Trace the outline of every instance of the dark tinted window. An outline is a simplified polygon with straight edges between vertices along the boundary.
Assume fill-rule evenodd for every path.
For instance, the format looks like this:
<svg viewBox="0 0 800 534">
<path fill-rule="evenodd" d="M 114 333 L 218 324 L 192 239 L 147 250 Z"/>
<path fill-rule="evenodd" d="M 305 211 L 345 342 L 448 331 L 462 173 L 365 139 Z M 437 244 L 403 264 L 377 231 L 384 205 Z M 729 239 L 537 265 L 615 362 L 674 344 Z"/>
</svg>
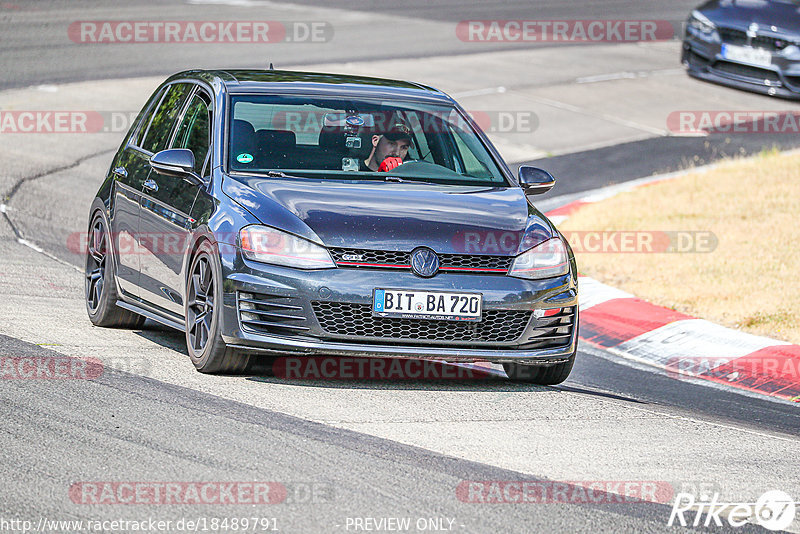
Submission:
<svg viewBox="0 0 800 534">
<path fill-rule="evenodd" d="M 208 97 L 201 93 L 197 93 L 193 97 L 178 128 L 173 148 L 186 148 L 191 149 L 195 157 L 195 166 L 197 170 L 202 169 L 210 144 L 211 121 Z"/>
<path fill-rule="evenodd" d="M 157 109 L 159 103 L 164 94 L 164 90 L 162 90 L 153 95 L 148 103 L 142 111 L 143 116 L 139 115 L 141 119 L 138 123 L 138 129 L 134 137 L 131 142 L 135 146 L 141 146 L 142 141 L 152 117 Z"/>
<path fill-rule="evenodd" d="M 170 86 L 159 105 L 149 126 L 143 142 L 140 146 L 144 149 L 154 153 L 164 149 L 168 140 L 176 118 L 191 87 L 189 84 L 178 84 Z"/>
</svg>

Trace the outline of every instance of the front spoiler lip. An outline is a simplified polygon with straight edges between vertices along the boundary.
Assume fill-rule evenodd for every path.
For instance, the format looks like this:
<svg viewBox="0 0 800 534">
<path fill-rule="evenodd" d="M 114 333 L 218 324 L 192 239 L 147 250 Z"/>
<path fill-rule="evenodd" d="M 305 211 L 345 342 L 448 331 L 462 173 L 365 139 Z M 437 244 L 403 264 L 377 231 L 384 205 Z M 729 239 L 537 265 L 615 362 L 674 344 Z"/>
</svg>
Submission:
<svg viewBox="0 0 800 534">
<path fill-rule="evenodd" d="M 710 71 L 693 68 L 689 68 L 687 72 L 691 76 L 703 80 L 747 91 L 760 93 L 769 96 L 782 98 L 792 100 L 800 100 L 800 92 L 796 92 L 789 89 L 785 86 L 769 86 L 753 82 L 746 81 L 735 78 L 722 75 Z"/>
<path fill-rule="evenodd" d="M 524 350 L 505 350 L 467 349 L 458 347 L 383 345 L 369 345 L 341 342 L 298 340 L 260 334 L 255 336 L 248 334 L 252 339 L 223 336 L 223 340 L 231 347 L 275 356 L 342 356 L 351 357 L 411 359 L 466 363 L 482 362 L 497 363 L 526 363 L 542 365 L 552 365 L 566 361 L 573 355 L 577 346 L 577 324 L 569 345 L 552 349 Z"/>
</svg>

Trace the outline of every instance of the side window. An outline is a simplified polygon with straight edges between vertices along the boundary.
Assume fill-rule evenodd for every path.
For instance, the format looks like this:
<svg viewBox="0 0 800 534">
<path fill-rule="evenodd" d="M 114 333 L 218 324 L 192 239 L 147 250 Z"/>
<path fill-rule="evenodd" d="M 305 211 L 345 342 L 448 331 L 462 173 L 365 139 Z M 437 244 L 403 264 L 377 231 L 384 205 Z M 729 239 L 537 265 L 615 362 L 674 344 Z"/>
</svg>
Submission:
<svg viewBox="0 0 800 534">
<path fill-rule="evenodd" d="M 188 93 L 191 88 L 191 84 L 176 84 L 169 87 L 158 107 L 148 128 L 143 141 L 140 146 L 145 150 L 155 153 L 166 148 L 166 144 L 178 113 L 181 109 L 184 101 Z"/>
<path fill-rule="evenodd" d="M 137 124 L 138 129 L 135 134 L 135 136 L 130 142 L 135 146 L 141 146 L 142 141 L 153 116 L 164 93 L 163 89 L 152 96 L 150 100 L 142 111 L 143 116 L 140 116 L 140 120 Z"/>
<path fill-rule="evenodd" d="M 204 93 L 195 93 L 180 123 L 172 148 L 186 148 L 192 150 L 195 158 L 195 170 L 201 170 L 209 150 L 211 131 L 210 99 Z"/>
</svg>

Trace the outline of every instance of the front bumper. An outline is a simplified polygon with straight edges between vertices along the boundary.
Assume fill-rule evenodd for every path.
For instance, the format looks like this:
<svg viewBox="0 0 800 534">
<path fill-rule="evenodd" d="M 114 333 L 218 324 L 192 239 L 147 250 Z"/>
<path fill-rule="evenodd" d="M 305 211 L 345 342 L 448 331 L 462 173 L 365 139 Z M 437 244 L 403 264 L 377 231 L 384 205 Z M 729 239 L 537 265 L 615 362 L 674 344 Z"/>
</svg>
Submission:
<svg viewBox="0 0 800 534">
<path fill-rule="evenodd" d="M 315 271 L 305 271 L 261 264 L 243 259 L 238 253 L 235 258 L 223 258 L 224 300 L 221 321 L 223 340 L 232 347 L 270 355 L 331 355 L 355 357 L 382 357 L 435 360 L 451 362 L 512 362 L 542 365 L 551 365 L 568 360 L 576 352 L 578 328 L 577 279 L 572 275 L 537 281 L 517 279 L 509 276 L 443 273 L 429 279 L 420 278 L 409 272 L 343 268 Z M 484 314 L 504 313 L 530 316 L 529 323 L 514 326 L 522 333 L 519 338 L 496 343 L 489 340 L 468 341 L 456 339 L 384 339 L 339 333 L 334 334 L 323 326 L 317 316 L 319 303 L 364 307 L 372 305 L 373 288 L 403 288 L 423 290 L 479 292 L 483 294 Z M 290 309 L 290 323 L 297 329 L 257 331 L 242 322 L 241 303 L 243 295 L 270 295 L 275 305 Z M 568 336 L 556 346 L 542 346 L 542 342 L 529 342 L 540 330 L 537 321 L 546 320 L 534 316 L 532 312 L 536 310 L 574 309 L 574 316 Z"/>
<path fill-rule="evenodd" d="M 791 60 L 777 53 L 772 52 L 772 64 L 768 66 L 755 66 L 725 58 L 722 53 L 722 43 L 709 41 L 689 32 L 684 39 L 682 55 L 682 62 L 687 68 L 689 75 L 699 79 L 744 90 L 792 100 L 800 100 L 800 61 Z"/>
</svg>

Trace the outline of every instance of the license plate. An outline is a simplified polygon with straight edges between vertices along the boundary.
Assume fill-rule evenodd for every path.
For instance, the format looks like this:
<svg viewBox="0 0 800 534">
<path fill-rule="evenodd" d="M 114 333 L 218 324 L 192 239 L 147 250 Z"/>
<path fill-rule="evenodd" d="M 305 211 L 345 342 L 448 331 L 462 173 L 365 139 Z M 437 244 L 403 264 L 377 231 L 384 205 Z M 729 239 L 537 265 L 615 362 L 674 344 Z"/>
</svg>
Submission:
<svg viewBox="0 0 800 534">
<path fill-rule="evenodd" d="M 428 319 L 458 321 L 480 321 L 482 316 L 482 294 L 449 292 L 388 289 L 375 289 L 373 295 L 373 315 L 383 317 L 393 317 L 415 319 Z"/>
<path fill-rule="evenodd" d="M 761 49 L 723 44 L 722 47 L 722 56 L 726 59 L 763 67 L 771 66 L 772 62 L 772 55 L 769 51 Z"/>
</svg>

